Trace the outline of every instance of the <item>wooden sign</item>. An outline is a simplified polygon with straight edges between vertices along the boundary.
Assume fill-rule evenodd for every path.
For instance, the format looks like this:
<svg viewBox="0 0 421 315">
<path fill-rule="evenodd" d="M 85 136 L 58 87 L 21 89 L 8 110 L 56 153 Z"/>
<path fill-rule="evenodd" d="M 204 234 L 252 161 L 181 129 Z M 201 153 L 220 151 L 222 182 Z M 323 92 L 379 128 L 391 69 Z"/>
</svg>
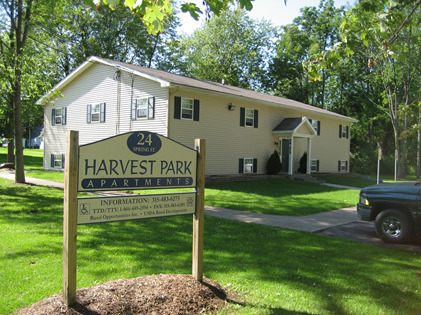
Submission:
<svg viewBox="0 0 421 315">
<path fill-rule="evenodd" d="M 81 146 L 78 145 L 79 133 L 75 131 L 68 131 L 66 137 L 67 144 L 66 148 L 63 233 L 63 299 L 68 306 L 76 303 L 76 258 L 77 224 L 88 224 L 178 215 L 193 214 L 193 228 L 192 275 L 200 282 L 203 277 L 203 247 L 205 164 L 205 140 L 196 138 L 194 150 L 166 137 L 146 131 L 131 132 Z M 133 190 L 159 188 L 183 188 L 181 187 L 195 188 L 195 192 L 167 194 L 77 198 L 78 191 Z"/>
<path fill-rule="evenodd" d="M 89 144 L 80 146 L 78 191 L 85 191 L 147 189 L 183 187 L 196 187 L 197 152 L 175 141 L 157 134 L 145 131 L 127 133 Z"/>
</svg>

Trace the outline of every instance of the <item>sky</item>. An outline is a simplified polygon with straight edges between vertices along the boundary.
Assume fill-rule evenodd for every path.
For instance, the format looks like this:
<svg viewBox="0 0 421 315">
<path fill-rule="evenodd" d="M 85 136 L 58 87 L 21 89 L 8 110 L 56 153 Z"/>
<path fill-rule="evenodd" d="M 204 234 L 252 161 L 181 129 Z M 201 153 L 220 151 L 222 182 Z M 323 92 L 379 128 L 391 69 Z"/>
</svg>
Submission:
<svg viewBox="0 0 421 315">
<path fill-rule="evenodd" d="M 275 26 L 291 24 L 294 18 L 300 15 L 300 9 L 307 6 L 318 6 L 320 1 L 321 0 L 288 0 L 286 6 L 283 0 L 255 0 L 253 3 L 253 8 L 249 13 L 251 18 L 259 20 L 263 18 L 271 22 Z M 197 28 L 201 26 L 203 20 L 203 16 L 200 21 L 196 21 L 187 13 L 180 13 L 179 15 L 181 19 L 182 26 L 180 30 L 185 33 L 190 34 Z M 355 3 L 355 0 L 335 0 L 335 6 L 339 7 L 343 5 L 346 6 Z M 186 2 L 194 2 L 199 8 L 203 9 L 202 0 L 186 0 Z"/>
</svg>

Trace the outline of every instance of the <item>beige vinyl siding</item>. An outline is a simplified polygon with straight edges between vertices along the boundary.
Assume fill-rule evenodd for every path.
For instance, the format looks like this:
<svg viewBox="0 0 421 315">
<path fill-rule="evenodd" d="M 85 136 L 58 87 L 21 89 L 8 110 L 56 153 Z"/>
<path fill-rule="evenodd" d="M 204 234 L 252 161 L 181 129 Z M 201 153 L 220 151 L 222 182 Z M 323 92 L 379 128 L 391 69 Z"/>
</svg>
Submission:
<svg viewBox="0 0 421 315">
<path fill-rule="evenodd" d="M 272 135 L 273 128 L 285 117 L 281 111 L 273 111 L 270 107 L 250 102 L 234 101 L 229 98 L 201 93 L 183 92 L 178 91 L 171 94 L 169 115 L 170 119 L 170 129 L 169 136 L 189 147 L 193 147 L 195 137 L 206 139 L 206 175 L 239 174 L 239 158 L 257 158 L 257 173 L 262 174 L 266 173 L 266 162 L 277 146 L 276 139 Z M 200 100 L 200 121 L 174 119 L 174 96 L 186 97 Z M 258 110 L 258 128 L 240 126 L 240 107 Z M 231 103 L 236 107 L 234 111 L 229 111 L 228 107 Z"/>
<path fill-rule="evenodd" d="M 126 72 L 122 72 L 121 105 L 121 116 L 120 133 L 145 130 L 167 136 L 168 117 L 167 113 L 168 95 L 168 89 L 160 87 L 160 83 L 137 76 L 134 76 Z M 143 119 L 131 120 L 131 100 L 133 96 L 133 99 L 155 97 L 155 112 L 154 119 Z M 133 85 L 133 89 L 132 86 L 132 77 L 134 78 Z"/>
<path fill-rule="evenodd" d="M 320 136 L 315 136 L 312 140 L 312 154 L 311 159 L 319 159 L 319 172 L 326 172 L 333 173 L 338 172 L 338 161 L 343 160 L 348 161 L 348 172 L 349 170 L 350 144 L 350 132 L 351 128 L 349 127 L 348 139 L 343 138 L 339 138 L 339 124 L 350 126 L 347 123 L 326 117 L 322 117 L 320 118 L 313 118 L 321 121 L 321 132 Z"/>
<path fill-rule="evenodd" d="M 45 131 L 44 169 L 51 169 L 50 154 L 65 154 L 65 146 L 66 130 L 79 130 L 79 144 L 82 145 L 130 131 L 141 130 L 146 130 L 159 133 L 163 135 L 167 135 L 167 89 L 163 88 L 156 82 L 136 76 L 132 85 L 131 75 L 126 72 L 121 72 L 121 80 L 120 87 L 116 76 L 116 68 L 104 65 L 94 64 L 75 80 L 65 87 L 61 92 L 65 97 L 56 97 L 54 101 L 45 106 L 45 117 L 44 121 Z M 155 120 L 131 121 L 131 96 L 138 97 L 155 96 Z M 87 104 L 106 103 L 104 123 L 97 122 L 87 123 Z M 53 107 L 64 107 L 68 107 L 67 114 L 67 124 L 62 126 L 51 126 L 51 111 Z M 118 105 L 120 107 L 118 120 Z"/>
</svg>

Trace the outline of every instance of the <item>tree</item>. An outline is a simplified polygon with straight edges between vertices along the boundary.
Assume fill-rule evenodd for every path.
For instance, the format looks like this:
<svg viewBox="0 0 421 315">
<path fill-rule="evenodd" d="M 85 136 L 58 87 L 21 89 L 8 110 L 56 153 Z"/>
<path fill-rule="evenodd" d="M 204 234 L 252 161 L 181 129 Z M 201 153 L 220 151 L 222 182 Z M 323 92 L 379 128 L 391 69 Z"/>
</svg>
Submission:
<svg viewBox="0 0 421 315">
<path fill-rule="evenodd" d="M 268 80 L 265 85 L 267 90 L 281 96 L 289 98 L 322 108 L 328 108 L 331 103 L 330 96 L 335 94 L 329 94 L 327 86 L 334 76 L 328 69 L 323 69 L 318 81 L 311 83 L 309 75 L 301 65 L 313 55 L 323 54 L 332 48 L 334 43 L 339 39 L 339 31 L 340 21 L 343 15 L 343 8 L 335 8 L 333 0 L 322 0 L 318 7 L 306 7 L 301 10 L 301 15 L 294 19 L 293 23 L 283 27 L 278 39 L 276 50 L 276 56 L 270 64 Z"/>
<path fill-rule="evenodd" d="M 170 0 L 145 0 L 141 1 L 131 0 L 83 0 L 88 4 L 102 10 L 103 4 L 105 4 L 113 9 L 120 3 L 124 3 L 125 6 L 129 7 L 131 11 L 141 16 L 144 23 L 150 33 L 155 34 L 163 32 L 165 28 L 165 20 L 173 14 L 172 1 Z M 208 18 L 213 14 L 217 16 L 228 9 L 229 5 L 238 4 L 241 9 L 252 10 L 252 0 L 204 0 L 203 3 L 206 7 L 206 11 L 205 13 Z M 199 19 L 199 15 L 204 13 L 193 2 L 185 2 L 181 4 L 181 12 L 189 12 L 192 17 L 197 20 Z"/>
<path fill-rule="evenodd" d="M 419 15 L 412 15 L 419 7 L 421 1 L 417 1 L 414 6 L 408 6 L 408 3 L 391 3 L 381 0 L 377 1 L 362 1 L 353 9 L 349 13 L 343 25 L 344 31 L 343 41 L 347 55 L 353 55 L 357 46 L 366 55 L 368 75 L 373 82 L 378 82 L 382 87 L 382 98 L 377 100 L 367 95 L 371 102 L 386 113 L 389 117 L 393 128 L 396 157 L 396 162 L 399 167 L 397 177 L 405 177 L 406 139 L 402 137 L 402 132 L 408 129 L 408 109 L 418 103 L 421 96 L 420 87 L 420 42 Z"/>
<path fill-rule="evenodd" d="M 262 78 L 265 74 L 266 64 L 271 52 L 271 40 L 274 30 L 269 23 L 262 21 L 258 22 L 248 17 L 244 10 L 236 9 L 213 17 L 191 35 L 181 39 L 182 56 L 185 67 L 185 75 L 217 82 L 223 82 L 227 84 L 244 88 L 260 89 Z"/>
</svg>

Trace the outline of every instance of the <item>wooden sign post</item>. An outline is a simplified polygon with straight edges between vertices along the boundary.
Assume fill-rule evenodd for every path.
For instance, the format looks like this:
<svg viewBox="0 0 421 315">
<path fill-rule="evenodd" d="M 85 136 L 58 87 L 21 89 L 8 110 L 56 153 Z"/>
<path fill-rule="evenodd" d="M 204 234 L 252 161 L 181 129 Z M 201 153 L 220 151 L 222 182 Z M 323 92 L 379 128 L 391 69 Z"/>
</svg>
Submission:
<svg viewBox="0 0 421 315">
<path fill-rule="evenodd" d="M 204 227 L 204 199 L 205 177 L 205 157 L 206 151 L 205 144 L 205 140 L 201 139 L 195 139 L 195 146 L 198 153 L 197 177 L 196 198 L 196 213 L 193 217 L 193 250 L 192 273 L 193 277 L 198 281 L 202 281 L 203 275 L 203 249 Z"/>
<path fill-rule="evenodd" d="M 196 280 L 202 281 L 203 273 L 204 203 L 205 173 L 205 140 L 195 139 L 195 150 L 160 135 L 146 131 L 129 132 L 79 147 L 79 132 L 69 130 L 66 135 L 67 144 L 66 148 L 63 233 L 63 301 L 69 306 L 76 303 L 76 259 L 77 225 L 151 218 L 189 214 L 193 214 L 193 235 L 192 274 Z M 93 197 L 76 198 L 79 191 L 98 191 L 148 189 L 153 188 L 195 188 L 195 192 L 107 197 Z M 174 197 L 180 202 L 175 203 L 171 201 Z"/>
<path fill-rule="evenodd" d="M 79 135 L 77 131 L 68 131 L 66 135 L 67 145 L 66 149 L 64 195 L 63 231 L 63 294 L 64 300 L 67 305 L 73 305 L 76 301 L 76 258 L 77 250 L 76 246 L 77 238 L 77 185 L 79 156 L 78 158 L 79 147 L 78 143 Z"/>
</svg>

